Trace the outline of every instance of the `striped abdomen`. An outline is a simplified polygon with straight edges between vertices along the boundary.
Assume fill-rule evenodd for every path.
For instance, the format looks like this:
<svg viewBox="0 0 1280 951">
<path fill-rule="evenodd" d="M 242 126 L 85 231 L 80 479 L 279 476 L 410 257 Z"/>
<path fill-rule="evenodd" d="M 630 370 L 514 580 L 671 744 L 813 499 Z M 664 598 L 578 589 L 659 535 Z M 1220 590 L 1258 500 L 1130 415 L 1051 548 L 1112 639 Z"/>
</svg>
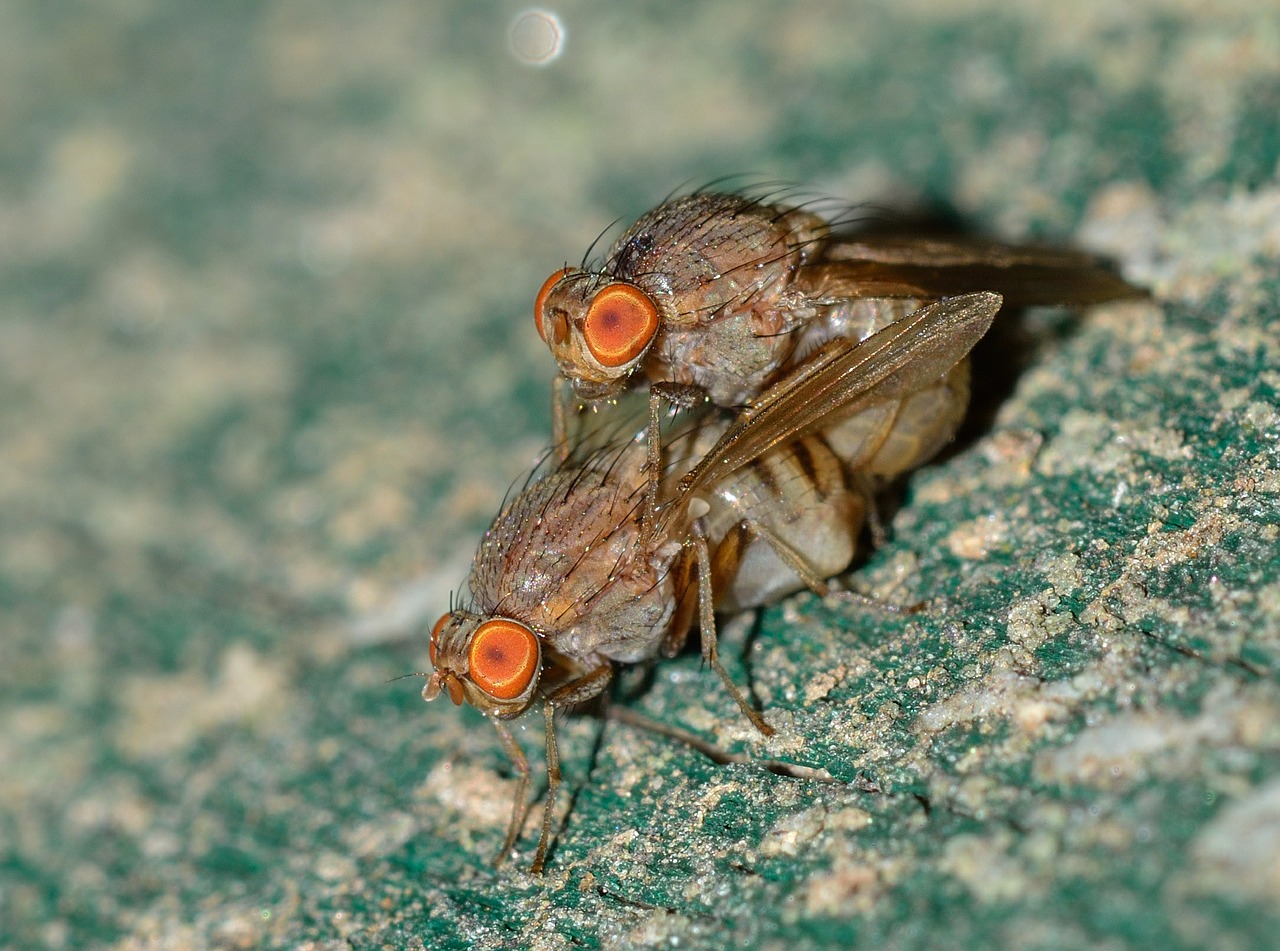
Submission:
<svg viewBox="0 0 1280 951">
<path fill-rule="evenodd" d="M 773 450 L 735 473 L 716 488 L 705 523 L 717 570 L 714 589 L 717 609 L 729 611 L 767 603 L 806 585 L 767 536 L 771 536 L 801 559 L 816 577 L 825 579 L 843 571 L 852 559 L 865 510 L 863 495 L 851 487 L 846 468 L 820 435 L 809 435 Z"/>
</svg>

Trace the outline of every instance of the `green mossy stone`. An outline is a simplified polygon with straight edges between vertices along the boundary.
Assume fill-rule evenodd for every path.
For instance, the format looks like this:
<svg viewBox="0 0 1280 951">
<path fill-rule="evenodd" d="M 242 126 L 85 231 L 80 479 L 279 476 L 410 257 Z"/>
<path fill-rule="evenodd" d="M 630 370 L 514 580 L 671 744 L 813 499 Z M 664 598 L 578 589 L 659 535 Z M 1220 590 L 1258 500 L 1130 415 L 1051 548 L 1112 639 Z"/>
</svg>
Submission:
<svg viewBox="0 0 1280 951">
<path fill-rule="evenodd" d="M 72 3 L 13 2 L 0 13 L 0 948 L 316 947 L 409 948 L 1275 948 L 1280 897 L 1280 425 L 1280 14 L 1269 4 L 1080 3 L 655 4 L 559 10 L 568 34 L 562 58 L 535 70 L 506 52 L 510 6 L 491 3 Z M 693 653 L 624 680 L 618 702 L 744 755 L 827 772 L 831 782 L 712 762 L 678 741 L 581 716 L 564 720 L 565 808 L 546 876 L 525 874 L 536 834 L 529 825 L 515 862 L 493 871 L 514 783 L 497 739 L 475 711 L 420 703 L 417 680 L 386 681 L 426 665 L 424 629 L 444 608 L 502 495 L 547 443 L 550 362 L 528 319 L 533 291 L 616 217 L 628 221 L 676 187 L 742 172 L 873 206 L 937 207 L 990 234 L 1084 244 L 1112 256 L 1154 300 L 1015 320 L 979 354 L 977 420 L 945 458 L 911 478 L 887 543 L 850 575 L 858 589 L 924 610 L 902 615 L 803 594 L 724 627 L 723 654 L 781 730 L 763 743 Z M 539 765 L 540 725 L 533 717 L 517 736 Z"/>
</svg>

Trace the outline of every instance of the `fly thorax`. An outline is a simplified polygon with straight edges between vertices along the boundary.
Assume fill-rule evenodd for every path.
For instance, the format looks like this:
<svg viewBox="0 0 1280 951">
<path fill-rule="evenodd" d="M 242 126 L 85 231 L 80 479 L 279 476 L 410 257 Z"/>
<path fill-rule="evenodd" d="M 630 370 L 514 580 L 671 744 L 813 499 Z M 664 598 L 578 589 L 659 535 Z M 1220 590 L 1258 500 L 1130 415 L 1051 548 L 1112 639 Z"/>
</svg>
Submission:
<svg viewBox="0 0 1280 951">
<path fill-rule="evenodd" d="M 791 352 L 790 335 L 757 332 L 750 312 L 738 312 L 703 325 L 689 332 L 669 334 L 660 342 L 656 357 L 661 377 L 704 390 L 713 404 L 721 406 L 739 406 L 758 394 Z"/>
<path fill-rule="evenodd" d="M 570 657 L 581 658 L 597 654 L 622 663 L 633 663 L 654 656 L 671 623 L 676 603 L 669 574 L 665 574 L 654 583 L 651 578 L 643 585 L 639 577 L 614 584 L 594 601 L 590 612 L 582 615 L 577 623 L 555 638 L 556 649 Z"/>
</svg>

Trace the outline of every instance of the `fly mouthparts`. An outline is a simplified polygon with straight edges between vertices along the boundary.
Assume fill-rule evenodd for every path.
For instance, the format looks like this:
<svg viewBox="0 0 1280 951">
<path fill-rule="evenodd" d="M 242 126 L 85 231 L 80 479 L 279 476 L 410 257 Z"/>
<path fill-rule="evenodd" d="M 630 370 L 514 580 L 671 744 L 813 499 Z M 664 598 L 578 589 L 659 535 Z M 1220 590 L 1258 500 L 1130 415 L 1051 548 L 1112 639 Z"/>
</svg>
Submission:
<svg viewBox="0 0 1280 951">
<path fill-rule="evenodd" d="M 465 698 L 463 684 L 456 676 L 448 671 L 435 671 L 430 676 L 422 691 L 423 700 L 429 702 L 433 700 L 440 694 L 442 689 L 446 691 L 454 705 L 461 706 Z"/>
</svg>

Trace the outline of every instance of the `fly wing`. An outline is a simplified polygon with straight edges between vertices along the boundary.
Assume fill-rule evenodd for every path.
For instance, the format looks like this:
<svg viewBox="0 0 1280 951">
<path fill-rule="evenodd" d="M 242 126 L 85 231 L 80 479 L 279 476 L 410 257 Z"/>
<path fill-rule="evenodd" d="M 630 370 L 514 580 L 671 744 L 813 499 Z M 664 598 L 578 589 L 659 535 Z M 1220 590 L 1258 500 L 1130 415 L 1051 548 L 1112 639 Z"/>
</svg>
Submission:
<svg viewBox="0 0 1280 951">
<path fill-rule="evenodd" d="M 833 240 L 819 262 L 810 267 L 806 276 L 825 296 L 862 298 L 915 296 L 923 300 L 992 289 L 1002 294 L 1008 306 L 1081 305 L 1146 296 L 1100 260 L 1084 252 L 1032 245 L 1014 246 L 974 239 L 879 236 Z M 923 290 L 919 295 L 902 292 L 907 288 Z"/>
<path fill-rule="evenodd" d="M 1036 265 L 1060 268 L 1085 268 L 1098 265 L 1097 259 L 1085 252 L 1068 249 L 1035 245 L 1010 245 L 974 238 L 961 238 L 880 235 L 834 239 L 823 254 L 824 260 L 873 262 L 889 265 L 946 267 L 984 265 L 1007 267 Z"/>
<path fill-rule="evenodd" d="M 819 426 L 834 410 L 855 411 L 908 395 L 938 381 L 967 354 L 988 329 L 1002 302 L 1001 294 L 982 292 L 944 299 L 923 308 L 858 343 L 843 339 L 833 342 L 746 407 L 695 467 L 686 473 L 677 486 L 666 517 L 675 517 L 697 494 L 780 444 L 786 443 Z"/>
</svg>

